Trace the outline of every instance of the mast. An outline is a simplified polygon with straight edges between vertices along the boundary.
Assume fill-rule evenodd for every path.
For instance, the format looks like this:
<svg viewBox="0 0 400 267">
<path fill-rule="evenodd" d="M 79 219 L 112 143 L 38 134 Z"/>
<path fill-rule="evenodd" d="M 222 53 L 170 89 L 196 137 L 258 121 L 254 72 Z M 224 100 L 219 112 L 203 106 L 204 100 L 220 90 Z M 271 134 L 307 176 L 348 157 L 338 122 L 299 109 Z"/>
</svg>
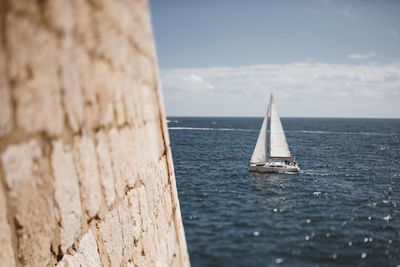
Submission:
<svg viewBox="0 0 400 267">
<path fill-rule="evenodd" d="M 270 122 L 269 139 L 269 143 L 268 141 L 269 148 L 269 152 L 268 163 L 271 159 L 271 128 L 272 124 L 270 123 L 272 123 L 271 118 L 271 107 L 273 99 L 273 95 L 271 92 L 270 100 L 268 108 L 268 115 Z"/>
</svg>

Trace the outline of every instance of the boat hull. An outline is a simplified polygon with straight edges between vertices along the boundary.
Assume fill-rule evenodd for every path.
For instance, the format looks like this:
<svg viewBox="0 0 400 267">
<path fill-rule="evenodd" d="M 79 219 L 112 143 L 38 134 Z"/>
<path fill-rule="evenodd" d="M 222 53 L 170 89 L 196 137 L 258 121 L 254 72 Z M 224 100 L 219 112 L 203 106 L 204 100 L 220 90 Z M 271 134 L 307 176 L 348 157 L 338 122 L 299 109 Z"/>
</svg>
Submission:
<svg viewBox="0 0 400 267">
<path fill-rule="evenodd" d="M 278 163 L 274 162 L 276 163 L 265 163 L 264 165 L 254 164 L 250 164 L 249 167 L 249 171 L 252 172 L 272 173 L 295 173 L 299 172 L 299 168 L 296 164 L 296 166 L 288 165 L 284 163 Z"/>
</svg>

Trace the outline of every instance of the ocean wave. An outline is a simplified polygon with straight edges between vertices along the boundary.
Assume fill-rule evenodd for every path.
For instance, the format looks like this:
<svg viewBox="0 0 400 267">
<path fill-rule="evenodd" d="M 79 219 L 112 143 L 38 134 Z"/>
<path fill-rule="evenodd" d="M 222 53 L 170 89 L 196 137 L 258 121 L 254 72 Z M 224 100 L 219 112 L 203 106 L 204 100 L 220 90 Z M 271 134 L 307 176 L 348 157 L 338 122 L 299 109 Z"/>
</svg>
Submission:
<svg viewBox="0 0 400 267">
<path fill-rule="evenodd" d="M 170 127 L 167 129 L 172 130 L 192 130 L 209 131 L 259 131 L 257 130 L 248 129 L 244 129 L 226 128 L 208 128 L 190 127 Z"/>
</svg>

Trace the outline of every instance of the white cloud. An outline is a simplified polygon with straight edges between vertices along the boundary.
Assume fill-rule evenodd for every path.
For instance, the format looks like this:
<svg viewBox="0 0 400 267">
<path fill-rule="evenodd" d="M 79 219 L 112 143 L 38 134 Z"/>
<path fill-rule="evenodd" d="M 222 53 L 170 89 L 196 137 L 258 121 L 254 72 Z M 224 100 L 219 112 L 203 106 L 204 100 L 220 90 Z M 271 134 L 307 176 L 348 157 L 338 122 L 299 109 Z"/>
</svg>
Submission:
<svg viewBox="0 0 400 267">
<path fill-rule="evenodd" d="M 356 20 L 357 18 L 354 14 L 347 9 L 343 9 L 341 12 L 341 14 L 347 18 L 352 20 Z"/>
<path fill-rule="evenodd" d="M 370 59 L 375 57 L 376 56 L 375 52 L 368 52 L 370 53 L 362 54 L 349 54 L 348 57 L 349 59 L 360 60 Z"/>
<path fill-rule="evenodd" d="M 280 102 L 287 103 L 282 115 L 311 116 L 318 114 L 322 116 L 400 116 L 398 107 L 400 103 L 400 62 L 385 65 L 371 64 L 331 64 L 312 62 L 300 62 L 287 64 L 270 64 L 235 67 L 222 67 L 160 70 L 164 95 L 168 115 L 218 115 L 223 116 L 263 114 L 269 93 L 273 93 Z"/>
<path fill-rule="evenodd" d="M 265 90 L 278 91 L 283 96 L 318 95 L 322 97 L 348 96 L 377 97 L 400 97 L 400 63 L 394 63 L 385 65 L 369 64 L 352 65 L 348 64 L 331 64 L 308 62 L 285 64 L 271 64 L 236 67 L 219 67 L 192 69 L 177 69 L 161 70 L 161 77 L 164 91 L 166 95 L 178 94 L 188 92 L 199 94 L 213 92 L 223 94 L 237 94 L 242 95 L 246 92 L 247 96 L 258 96 L 265 95 Z"/>
</svg>

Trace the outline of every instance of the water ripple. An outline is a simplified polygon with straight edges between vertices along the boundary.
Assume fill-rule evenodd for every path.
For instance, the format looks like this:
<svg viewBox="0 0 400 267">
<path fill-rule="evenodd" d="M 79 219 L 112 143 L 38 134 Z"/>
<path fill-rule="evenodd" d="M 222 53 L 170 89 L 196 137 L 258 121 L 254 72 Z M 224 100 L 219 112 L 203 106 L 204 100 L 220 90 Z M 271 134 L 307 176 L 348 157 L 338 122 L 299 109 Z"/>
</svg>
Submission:
<svg viewBox="0 0 400 267">
<path fill-rule="evenodd" d="M 282 119 L 291 151 L 300 164 L 301 171 L 298 175 L 248 173 L 247 165 L 255 143 L 262 119 L 248 118 L 169 118 L 171 144 L 184 227 L 192 266 L 329 266 L 333 265 L 354 266 L 400 266 L 400 187 L 398 165 L 400 158 L 400 120 L 312 119 Z"/>
</svg>

